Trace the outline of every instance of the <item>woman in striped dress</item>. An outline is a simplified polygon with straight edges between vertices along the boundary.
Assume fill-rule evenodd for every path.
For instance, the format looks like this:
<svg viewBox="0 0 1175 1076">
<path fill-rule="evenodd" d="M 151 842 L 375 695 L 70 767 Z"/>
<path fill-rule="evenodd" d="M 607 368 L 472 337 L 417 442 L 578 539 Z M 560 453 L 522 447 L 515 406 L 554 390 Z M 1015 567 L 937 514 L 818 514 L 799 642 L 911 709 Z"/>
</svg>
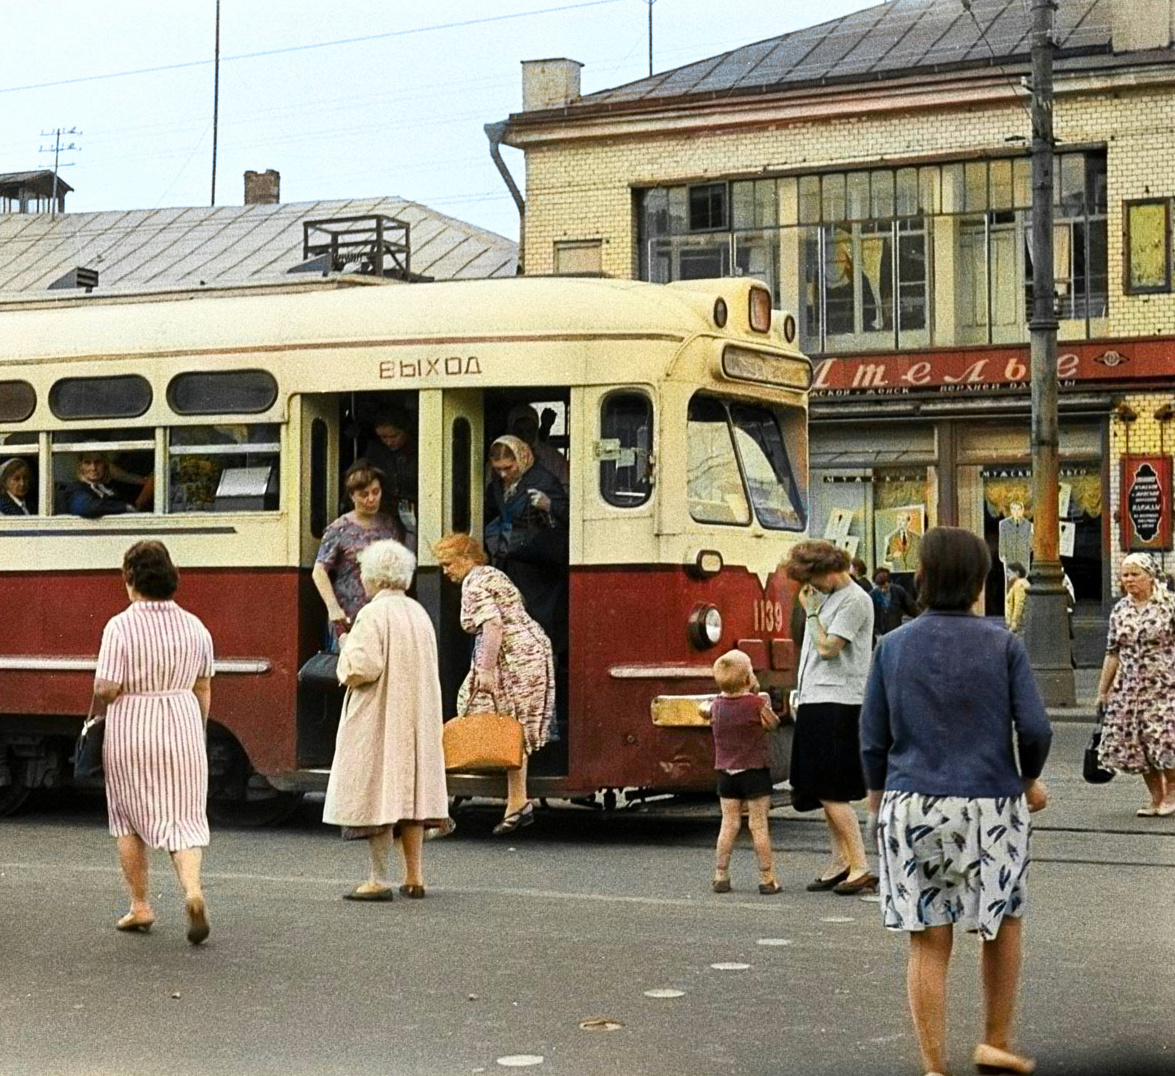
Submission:
<svg viewBox="0 0 1175 1076">
<path fill-rule="evenodd" d="M 119 930 L 146 932 L 156 919 L 148 899 L 148 846 L 168 850 L 186 899 L 189 942 L 196 946 L 207 938 L 209 931 L 200 875 L 202 850 L 210 842 L 206 808 L 208 777 L 205 729 L 210 704 L 213 652 L 211 636 L 201 621 L 171 600 L 180 578 L 164 544 L 153 540 L 133 544 L 124 557 L 123 578 L 131 605 L 108 622 L 102 636 L 94 689 L 96 713 L 105 712 L 106 729 L 103 758 L 110 830 L 117 840 L 120 862 L 131 897 L 130 911 L 115 924 Z"/>
</svg>

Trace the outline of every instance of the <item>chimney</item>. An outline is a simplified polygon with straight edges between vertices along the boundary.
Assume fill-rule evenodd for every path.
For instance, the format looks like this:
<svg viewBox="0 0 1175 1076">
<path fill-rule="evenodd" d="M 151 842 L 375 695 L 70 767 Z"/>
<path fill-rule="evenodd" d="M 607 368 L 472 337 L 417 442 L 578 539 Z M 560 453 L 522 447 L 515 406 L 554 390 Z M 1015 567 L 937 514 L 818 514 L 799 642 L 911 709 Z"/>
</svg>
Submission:
<svg viewBox="0 0 1175 1076">
<path fill-rule="evenodd" d="M 522 81 L 523 111 L 540 110 L 563 108 L 580 99 L 580 75 L 583 64 L 566 58 L 555 58 L 542 60 L 522 61 Z"/>
<path fill-rule="evenodd" d="M 268 169 L 264 173 L 248 170 L 244 172 L 244 205 L 267 205 L 280 204 L 280 174 L 276 170 Z"/>
<path fill-rule="evenodd" d="M 1112 24 L 1112 46 L 1115 53 L 1161 49 L 1167 49 L 1172 45 L 1175 16 L 1175 0 L 1112 0 L 1111 10 Z"/>
</svg>

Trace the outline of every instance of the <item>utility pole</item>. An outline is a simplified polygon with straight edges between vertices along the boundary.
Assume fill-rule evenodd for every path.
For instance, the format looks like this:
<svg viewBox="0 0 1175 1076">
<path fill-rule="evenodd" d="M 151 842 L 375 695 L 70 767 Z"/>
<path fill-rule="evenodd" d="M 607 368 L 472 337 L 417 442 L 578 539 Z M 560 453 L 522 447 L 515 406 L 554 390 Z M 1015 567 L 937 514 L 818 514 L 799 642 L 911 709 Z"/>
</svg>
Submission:
<svg viewBox="0 0 1175 1076">
<path fill-rule="evenodd" d="M 1054 178 L 1053 69 L 1055 0 L 1032 0 L 1031 51 L 1032 79 L 1032 261 L 1033 265 L 1032 312 L 1029 324 L 1031 340 L 1031 432 L 1033 499 L 1033 560 L 1026 606 L 1025 639 L 1034 672 L 1046 703 L 1052 706 L 1071 706 L 1076 703 L 1063 573 L 1059 548 L 1059 452 L 1057 350 L 1057 318 L 1054 277 Z"/>
<path fill-rule="evenodd" d="M 653 5 L 657 0 L 645 0 L 648 10 L 648 49 L 649 71 L 649 77 L 653 76 Z"/>
<path fill-rule="evenodd" d="M 220 0 L 216 0 L 215 29 L 214 78 L 214 100 L 211 187 L 211 206 L 215 208 L 218 121 L 219 75 L 220 31 Z"/>
<path fill-rule="evenodd" d="M 62 152 L 79 152 L 81 148 L 74 140 L 62 145 L 62 136 L 80 136 L 83 132 L 74 127 L 68 129 L 56 128 L 50 131 L 42 131 L 40 136 L 45 137 L 53 136 L 54 140 L 53 146 L 39 146 L 39 152 L 45 153 L 52 152 L 54 155 L 53 182 L 51 202 L 51 216 L 55 217 L 58 203 L 58 181 L 60 168 L 71 166 L 74 162 L 60 163 L 60 156 Z"/>
</svg>

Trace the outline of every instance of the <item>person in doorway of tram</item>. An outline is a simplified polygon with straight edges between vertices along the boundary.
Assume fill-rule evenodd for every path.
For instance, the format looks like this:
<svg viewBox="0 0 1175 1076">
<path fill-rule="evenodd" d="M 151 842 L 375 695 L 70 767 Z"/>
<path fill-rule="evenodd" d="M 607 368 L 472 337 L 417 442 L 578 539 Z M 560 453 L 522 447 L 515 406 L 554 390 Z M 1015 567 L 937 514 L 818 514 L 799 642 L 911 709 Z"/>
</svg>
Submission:
<svg viewBox="0 0 1175 1076">
<path fill-rule="evenodd" d="M 122 576 L 131 605 L 108 622 L 103 632 L 95 676 L 94 714 L 105 715 L 104 768 L 110 832 L 117 840 L 120 864 L 130 895 L 130 909 L 115 925 L 121 931 L 148 932 L 156 919 L 148 895 L 148 847 L 167 849 L 184 893 L 188 925 L 187 940 L 196 946 L 208 938 L 209 929 L 201 879 L 202 850 L 210 844 L 207 814 L 208 766 L 205 731 L 210 707 L 213 648 L 211 636 L 200 620 L 173 601 L 180 577 L 163 543 L 143 540 L 130 547 L 123 560 Z"/>
<path fill-rule="evenodd" d="M 523 441 L 533 452 L 536 462 L 558 480 L 565 490 L 569 487 L 570 475 L 568 459 L 540 435 L 540 417 L 533 406 L 523 403 L 515 406 L 510 410 L 507 420 L 508 433 Z M 548 414 L 554 415 L 553 411 L 548 410 Z"/>
<path fill-rule="evenodd" d="M 874 608 L 874 637 L 880 637 L 900 626 L 905 616 L 914 617 L 918 612 L 917 605 L 910 593 L 900 584 L 892 580 L 891 570 L 886 567 L 878 567 L 874 574 L 874 584 L 870 595 Z"/>
<path fill-rule="evenodd" d="M 526 791 L 528 757 L 548 743 L 554 735 L 555 691 L 553 651 L 549 638 L 525 607 L 522 594 L 506 574 L 488 565 L 483 545 L 468 534 L 456 533 L 444 536 L 435 547 L 436 558 L 448 580 L 461 584 L 461 626 L 475 637 L 472 667 L 459 691 L 457 713 L 499 713 L 514 717 L 523 726 L 525 754 L 521 769 L 507 771 L 507 801 L 503 820 L 493 828 L 496 835 L 508 834 L 533 822 L 533 806 Z"/>
<path fill-rule="evenodd" d="M 127 477 L 123 480 L 113 481 L 111 477 L 111 467 L 107 456 L 100 452 L 83 452 L 78 459 L 75 481 L 67 485 L 62 493 L 66 513 L 87 518 L 100 518 L 108 515 L 130 513 L 137 510 L 134 504 L 123 495 L 122 487 L 127 479 L 134 482 L 142 488 L 136 497 L 153 496 L 153 481 L 149 491 L 147 487 L 148 479 Z"/>
<path fill-rule="evenodd" d="M 26 461 L 18 457 L 7 459 L 0 467 L 0 515 L 25 516 L 35 514 L 35 506 L 30 508 L 29 493 L 31 485 L 31 469 Z"/>
<path fill-rule="evenodd" d="M 779 893 L 781 888 L 775 877 L 768 821 L 772 787 L 768 733 L 778 727 L 779 719 L 771 709 L 768 697 L 760 693 L 750 659 L 743 651 L 733 650 L 718 658 L 713 667 L 714 679 L 721 693 L 709 706 L 718 792 L 722 814 L 712 888 L 718 894 L 732 891 L 729 870 L 732 851 L 742 825 L 742 811 L 746 808 L 749 826 L 760 869 L 759 893 L 765 896 Z"/>
<path fill-rule="evenodd" d="M 852 801 L 866 798 L 861 766 L 858 724 L 872 649 L 874 611 L 870 596 L 854 583 L 849 572 L 849 554 L 826 540 L 808 540 L 796 544 L 783 566 L 789 578 L 802 584 L 799 599 L 806 613 L 806 628 L 801 650 L 790 779 L 793 787 L 793 807 L 802 812 L 823 808 L 831 839 L 831 862 L 807 888 L 811 891 L 831 890 L 843 896 L 874 888 L 878 879 L 870 873 L 860 826 Z"/>
<path fill-rule="evenodd" d="M 426 896 L 421 868 L 424 831 L 450 832 L 442 742 L 443 715 L 436 639 L 432 623 L 422 606 L 406 595 L 417 564 L 412 552 L 395 540 L 381 540 L 368 545 L 358 553 L 362 583 L 370 600 L 356 615 L 352 629 L 344 635 L 338 665 L 338 679 L 347 689 L 324 806 L 324 822 L 342 827 L 344 839 L 368 841 L 370 878 L 344 897 L 356 901 L 391 901 L 394 892 L 388 882 L 388 858 L 393 839 L 399 839 L 404 880 L 398 892 L 412 899 Z"/>
<path fill-rule="evenodd" d="M 932 528 L 923 538 L 918 573 L 921 616 L 880 639 L 869 675 L 861 720 L 861 751 L 869 793 L 869 812 L 879 854 L 883 923 L 888 929 L 910 933 L 907 978 L 909 1003 L 926 1073 L 947 1073 L 946 992 L 955 926 L 980 935 L 986 1032 L 973 1057 L 980 1072 L 1032 1073 L 1036 1063 L 1009 1050 L 1021 959 L 1021 918 L 1025 909 L 1031 814 L 1047 805 L 1047 791 L 1039 780 L 1053 736 L 1023 641 L 971 610 L 985 587 L 992 560 L 984 540 L 961 528 Z"/>
<path fill-rule="evenodd" d="M 395 506 L 397 520 L 404 529 L 406 542 L 411 548 L 415 542 L 418 495 L 418 465 L 417 444 L 411 419 L 404 409 L 393 405 L 381 409 L 376 415 L 374 425 L 374 436 L 365 447 L 363 456 L 384 475 L 385 497 L 389 506 Z"/>
<path fill-rule="evenodd" d="M 361 580 L 358 555 L 366 547 L 377 541 L 403 538 L 403 533 L 393 516 L 383 511 L 385 474 L 362 457 L 355 461 L 344 474 L 344 487 L 352 502 L 353 510 L 338 518 L 324 531 L 312 573 L 314 584 L 327 609 L 331 634 L 328 644 L 331 650 L 337 650 L 339 636 L 349 630 L 358 612 L 369 601 Z"/>
<path fill-rule="evenodd" d="M 1105 713 L 1098 761 L 1106 770 L 1143 775 L 1150 798 L 1136 813 L 1139 817 L 1175 816 L 1175 598 L 1163 585 L 1161 571 L 1151 556 L 1133 552 L 1122 561 L 1121 582 L 1125 595 L 1111 611 L 1106 653 L 1097 694 Z"/>
<path fill-rule="evenodd" d="M 488 459 L 494 474 L 486 493 L 486 548 L 494 566 L 505 572 L 521 593 L 528 613 L 541 625 L 557 654 L 566 650 L 569 499 L 565 488 L 540 464 L 536 463 L 530 447 L 517 437 L 506 435 L 492 442 Z"/>
<path fill-rule="evenodd" d="M 1028 592 L 1030 587 L 1027 577 L 1027 570 L 1021 562 L 1011 562 L 1006 565 L 1007 576 L 1010 581 L 1005 598 L 1005 618 L 1007 629 L 1018 635 L 1023 635 Z"/>
</svg>

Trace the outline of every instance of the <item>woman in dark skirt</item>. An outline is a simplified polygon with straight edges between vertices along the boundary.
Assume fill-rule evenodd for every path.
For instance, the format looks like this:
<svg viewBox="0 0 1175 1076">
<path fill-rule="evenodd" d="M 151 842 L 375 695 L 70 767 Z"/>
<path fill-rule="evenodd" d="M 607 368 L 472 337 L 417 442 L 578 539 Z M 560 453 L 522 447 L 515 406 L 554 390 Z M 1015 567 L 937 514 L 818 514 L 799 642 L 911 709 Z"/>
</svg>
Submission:
<svg viewBox="0 0 1175 1076">
<path fill-rule="evenodd" d="M 799 597 L 806 614 L 806 628 L 801 651 L 790 780 L 793 788 L 793 807 L 800 812 L 823 808 L 831 837 L 831 862 L 807 888 L 811 891 L 830 890 L 844 896 L 876 887 L 877 878 L 870 873 L 858 819 L 851 802 L 866 798 L 860 755 L 858 722 L 871 658 L 874 611 L 872 600 L 851 578 L 849 554 L 827 541 L 812 540 L 795 545 L 784 567 L 789 578 L 803 584 Z"/>
</svg>

